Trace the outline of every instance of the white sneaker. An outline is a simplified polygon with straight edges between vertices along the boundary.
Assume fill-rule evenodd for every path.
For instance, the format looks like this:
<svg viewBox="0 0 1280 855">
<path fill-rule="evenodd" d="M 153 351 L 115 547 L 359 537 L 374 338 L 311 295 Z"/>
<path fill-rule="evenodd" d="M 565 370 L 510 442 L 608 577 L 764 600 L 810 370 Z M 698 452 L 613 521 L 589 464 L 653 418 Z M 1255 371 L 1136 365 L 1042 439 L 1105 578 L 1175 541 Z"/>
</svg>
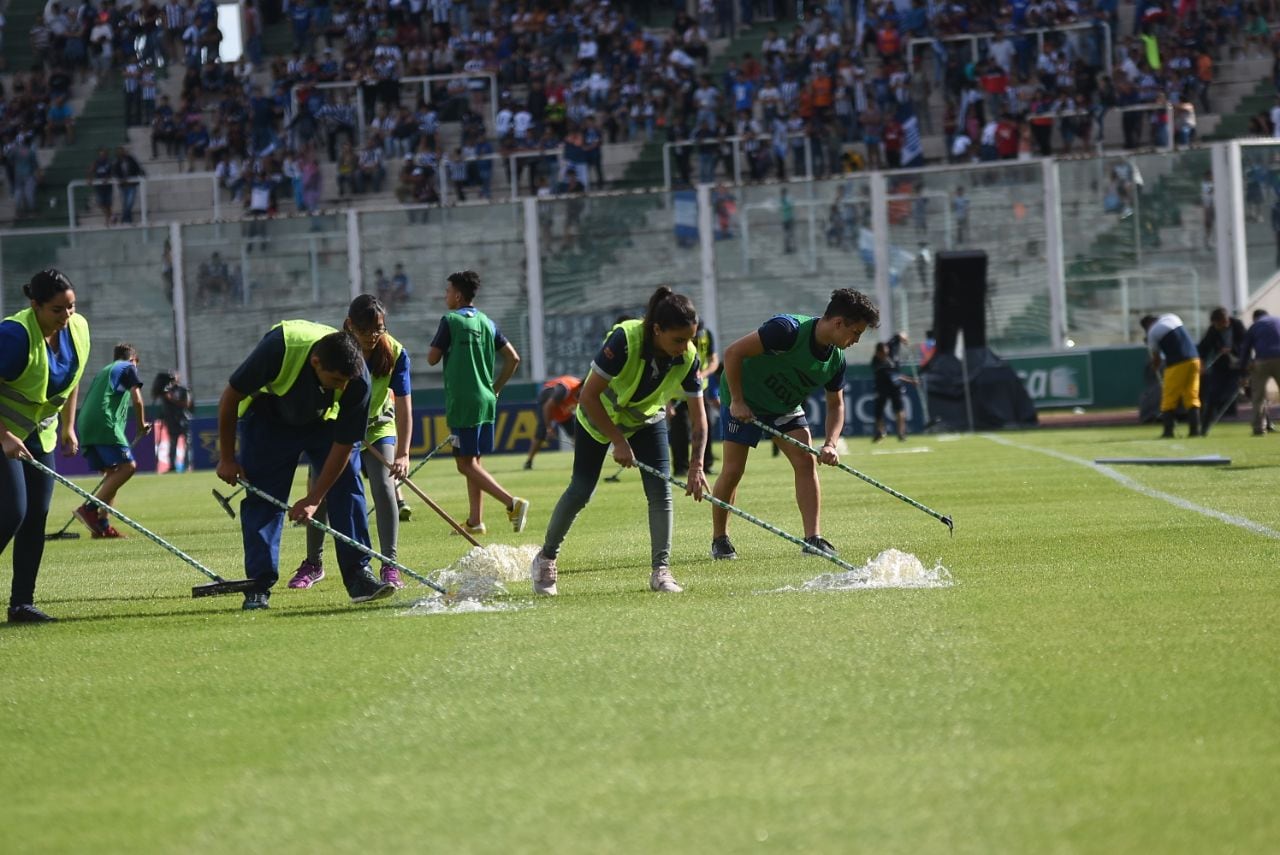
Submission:
<svg viewBox="0 0 1280 855">
<path fill-rule="evenodd" d="M 518 534 L 524 530 L 526 523 L 530 504 L 528 500 L 517 497 L 513 497 L 513 506 L 507 515 L 513 526 L 513 530 Z"/>
<path fill-rule="evenodd" d="M 556 586 L 557 576 L 556 559 L 545 557 L 539 549 L 532 562 L 530 568 L 530 574 L 534 593 L 549 596 L 556 596 L 558 592 Z"/>
<path fill-rule="evenodd" d="M 685 590 L 674 579 L 668 566 L 662 565 L 653 569 L 650 578 L 650 586 L 652 591 L 659 592 L 679 593 Z"/>
<path fill-rule="evenodd" d="M 465 521 L 459 524 L 468 534 L 475 535 L 482 535 L 486 534 L 486 525 L 482 522 L 474 527 Z M 455 529 L 449 533 L 453 536 L 458 536 L 459 532 Z"/>
</svg>

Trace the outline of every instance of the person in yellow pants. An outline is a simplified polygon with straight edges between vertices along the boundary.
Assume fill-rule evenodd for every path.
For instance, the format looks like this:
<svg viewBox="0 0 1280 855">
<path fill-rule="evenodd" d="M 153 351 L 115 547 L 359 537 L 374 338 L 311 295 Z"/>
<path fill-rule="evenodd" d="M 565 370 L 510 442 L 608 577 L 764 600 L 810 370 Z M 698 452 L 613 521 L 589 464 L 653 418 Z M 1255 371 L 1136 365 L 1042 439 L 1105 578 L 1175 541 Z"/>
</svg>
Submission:
<svg viewBox="0 0 1280 855">
<path fill-rule="evenodd" d="M 1143 317 L 1140 323 L 1146 335 L 1153 368 L 1159 373 L 1163 364 L 1162 394 L 1160 409 L 1164 428 L 1161 438 L 1173 438 L 1176 412 L 1180 405 L 1187 409 L 1191 438 L 1200 436 L 1200 401 L 1199 392 L 1201 364 L 1195 344 L 1180 318 L 1171 312 L 1159 316 L 1149 315 Z"/>
</svg>

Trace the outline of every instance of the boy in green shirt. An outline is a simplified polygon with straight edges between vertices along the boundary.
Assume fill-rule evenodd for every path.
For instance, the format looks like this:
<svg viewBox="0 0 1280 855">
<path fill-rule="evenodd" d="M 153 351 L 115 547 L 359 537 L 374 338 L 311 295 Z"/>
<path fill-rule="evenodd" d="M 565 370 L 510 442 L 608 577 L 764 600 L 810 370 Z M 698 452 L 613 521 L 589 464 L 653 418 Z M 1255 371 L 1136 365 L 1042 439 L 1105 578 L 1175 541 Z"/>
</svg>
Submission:
<svg viewBox="0 0 1280 855">
<path fill-rule="evenodd" d="M 428 364 L 435 366 L 444 358 L 446 418 L 450 431 L 460 441 L 454 451 L 456 467 L 468 482 L 469 514 L 464 527 L 472 534 L 486 533 L 482 518 L 482 491 L 502 502 L 515 532 L 524 531 L 530 502 L 506 491 L 480 463 L 481 455 L 493 452 L 497 396 L 514 373 L 520 361 L 518 353 L 493 322 L 473 305 L 480 283 L 479 274 L 469 270 L 451 274 L 446 281 L 445 300 L 449 311 L 442 319 L 428 353 Z M 504 358 L 501 373 L 494 378 L 495 357 L 500 352 Z"/>
<path fill-rule="evenodd" d="M 145 409 L 141 391 L 143 383 L 138 373 L 138 356 L 131 344 L 121 343 L 114 348 L 112 362 L 97 374 L 84 398 L 76 419 L 76 428 L 80 438 L 82 453 L 91 467 L 103 473 L 105 477 L 94 495 L 109 505 L 113 505 L 118 491 L 134 474 L 137 468 L 125 432 L 130 408 L 134 411 L 139 436 L 149 433 L 151 426 L 145 419 Z M 123 536 L 109 523 L 108 511 L 86 502 L 75 510 L 74 515 L 89 528 L 92 538 L 119 538 Z"/>
<path fill-rule="evenodd" d="M 723 466 L 712 493 L 723 502 L 735 503 L 737 487 L 744 473 L 747 457 L 763 435 L 757 420 L 808 445 L 810 436 L 802 404 L 814 388 L 821 385 L 826 391 L 826 431 L 818 460 L 831 466 L 837 463 L 836 443 L 844 424 L 845 349 L 858 342 L 865 329 L 879 327 L 879 312 L 866 295 L 852 289 L 835 290 L 822 318 L 779 314 L 728 347 L 724 353 L 722 394 Z M 820 492 L 814 456 L 797 447 L 775 441 L 794 469 L 797 501 L 804 526 L 806 542 L 813 548 L 835 555 L 836 549 L 820 535 Z M 713 507 L 713 559 L 733 559 L 738 556 L 727 535 L 728 511 Z"/>
</svg>

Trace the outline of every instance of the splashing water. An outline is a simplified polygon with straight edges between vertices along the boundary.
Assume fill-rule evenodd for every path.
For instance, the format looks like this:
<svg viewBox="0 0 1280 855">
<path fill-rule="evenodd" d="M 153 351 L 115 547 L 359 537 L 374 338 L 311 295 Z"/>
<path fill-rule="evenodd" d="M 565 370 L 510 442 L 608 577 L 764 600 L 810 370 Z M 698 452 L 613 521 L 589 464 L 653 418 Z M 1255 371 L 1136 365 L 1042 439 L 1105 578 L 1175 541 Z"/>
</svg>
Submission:
<svg viewBox="0 0 1280 855">
<path fill-rule="evenodd" d="M 528 604 L 487 602 L 494 598 L 504 596 L 508 593 L 504 583 L 527 579 L 530 565 L 539 548 L 536 544 L 517 547 L 497 544 L 475 547 L 452 564 L 431 574 L 432 580 L 448 590 L 448 595 L 435 594 L 416 602 L 405 614 L 416 615 L 455 614 L 510 611 L 527 607 Z"/>
<path fill-rule="evenodd" d="M 891 548 L 882 552 L 863 566 L 854 571 L 824 574 L 803 583 L 799 586 L 787 586 L 764 593 L 801 592 L 817 592 L 895 588 L 941 588 L 953 586 L 954 582 L 950 572 L 939 563 L 932 569 L 926 569 L 920 560 L 912 554 Z"/>
</svg>

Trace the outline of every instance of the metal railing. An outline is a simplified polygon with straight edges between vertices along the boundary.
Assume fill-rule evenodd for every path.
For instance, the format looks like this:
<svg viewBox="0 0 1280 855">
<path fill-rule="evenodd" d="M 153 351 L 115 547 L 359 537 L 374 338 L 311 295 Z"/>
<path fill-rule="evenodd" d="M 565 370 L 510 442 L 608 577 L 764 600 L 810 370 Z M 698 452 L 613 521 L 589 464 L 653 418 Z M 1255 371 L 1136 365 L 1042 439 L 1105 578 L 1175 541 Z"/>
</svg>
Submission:
<svg viewBox="0 0 1280 855">
<path fill-rule="evenodd" d="M 498 87 L 497 74 L 489 71 L 407 76 L 399 78 L 396 82 L 402 86 L 406 84 L 421 84 L 422 98 L 428 103 L 432 102 L 430 87 L 433 82 L 451 80 L 470 80 L 482 78 L 487 79 L 490 98 L 489 111 L 490 128 L 495 126 L 498 107 Z M 313 84 L 313 89 L 336 90 L 348 90 L 354 93 L 352 100 L 357 114 L 357 125 L 356 132 L 359 143 L 364 143 L 370 117 L 366 115 L 363 98 L 359 96 L 360 83 L 356 81 L 333 81 Z M 296 119 L 299 106 L 295 87 L 290 90 L 290 118 Z"/>
<path fill-rule="evenodd" d="M 209 181 L 211 190 L 210 208 L 214 220 L 221 219 L 221 209 L 216 172 L 199 172 L 152 176 L 141 176 L 124 180 L 120 179 L 95 180 L 79 179 L 68 182 L 66 188 L 69 228 L 77 229 L 77 210 L 74 191 L 79 187 L 93 188 L 110 185 L 114 192 L 118 189 L 122 190 L 124 185 L 138 184 L 138 199 L 140 219 L 138 225 L 145 226 L 150 225 L 149 215 L 150 205 L 150 185 L 162 183 Z"/>
<path fill-rule="evenodd" d="M 671 153 L 675 148 L 688 148 L 695 151 L 703 145 L 713 144 L 717 146 L 727 143 L 732 145 L 733 181 L 735 185 L 742 185 L 742 151 L 741 144 L 745 137 L 737 135 L 704 140 L 692 139 L 663 143 L 663 191 L 670 192 L 673 186 L 672 176 Z M 803 139 L 805 150 L 805 173 L 802 177 L 793 175 L 791 180 L 810 180 L 814 179 L 812 140 L 807 134 L 792 134 L 787 135 L 788 142 L 794 139 Z M 754 138 L 773 155 L 771 137 L 762 136 Z M 792 151 L 790 145 L 786 156 L 791 156 Z M 718 151 L 715 159 L 720 160 Z M 694 184 L 704 182 L 694 180 Z"/>
<path fill-rule="evenodd" d="M 1075 24 L 1067 24 L 1054 27 L 1021 29 L 1015 35 L 1021 37 L 1035 33 L 1037 40 L 1037 54 L 1043 53 L 1045 35 L 1049 33 L 1060 33 L 1090 30 L 1099 25 L 1103 30 L 1102 58 L 1106 74 L 1112 74 L 1112 42 L 1110 25 L 1105 22 L 1084 22 Z M 934 43 L 946 43 L 969 42 L 971 61 L 975 63 L 979 60 L 979 41 L 990 42 L 1006 34 L 995 32 L 984 32 L 933 37 L 919 37 L 908 40 L 907 65 L 909 73 L 914 71 L 915 48 L 922 45 L 929 46 L 931 54 Z"/>
</svg>

